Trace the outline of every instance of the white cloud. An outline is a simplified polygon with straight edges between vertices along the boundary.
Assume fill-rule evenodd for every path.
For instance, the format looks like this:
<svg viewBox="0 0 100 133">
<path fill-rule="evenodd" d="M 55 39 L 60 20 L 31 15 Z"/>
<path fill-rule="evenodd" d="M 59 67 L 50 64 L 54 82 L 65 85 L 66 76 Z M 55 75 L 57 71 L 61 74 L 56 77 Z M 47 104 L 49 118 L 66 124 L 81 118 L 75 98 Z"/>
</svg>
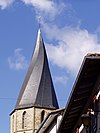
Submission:
<svg viewBox="0 0 100 133">
<path fill-rule="evenodd" d="M 40 16 L 44 17 L 43 16 L 45 17 L 45 15 L 50 16 L 54 16 L 58 14 L 63 10 L 66 8 L 64 7 L 69 8 L 70 7 L 68 3 L 66 7 L 65 4 L 62 2 L 61 2 L 58 4 L 52 0 L 19 0 L 25 3 L 26 5 L 30 5 L 34 7 L 36 14 L 37 14 L 36 17 Z M 3 9 L 4 9 L 10 5 L 15 1 L 16 3 L 16 0 L 0 0 L 0 8 Z"/>
<path fill-rule="evenodd" d="M 47 38 L 57 43 L 55 46 L 55 43 L 51 44 L 50 45 L 47 41 L 47 49 L 50 60 L 55 64 L 61 68 L 65 69 L 70 72 L 72 73 L 76 73 L 82 61 L 84 56 L 88 53 L 93 52 L 99 52 L 100 54 L 100 41 L 97 34 L 89 33 L 86 29 L 82 29 L 78 27 L 80 21 L 77 19 L 78 23 L 77 21 L 76 27 L 73 27 L 73 28 L 68 25 L 68 26 L 59 27 L 56 25 L 54 25 L 54 23 L 58 22 L 53 20 L 49 18 L 48 19 L 48 15 L 54 16 L 56 21 L 56 15 L 62 13 L 62 11 L 66 12 L 65 17 L 68 13 L 68 9 L 69 11 L 69 16 L 71 15 L 71 17 L 73 20 L 74 21 L 75 20 L 74 12 L 70 4 L 65 5 L 63 2 L 62 2 L 58 4 L 51 0 L 20 0 L 22 1 L 27 5 L 32 5 L 37 13 L 36 16 L 38 19 L 41 15 L 41 26 L 42 26 L 44 31 L 46 34 Z M 27 64 L 24 56 L 19 53 L 22 51 L 18 50 L 17 53 L 15 50 L 14 57 L 10 57 L 8 61 L 11 68 L 19 69 L 23 69 L 26 65 L 24 64 Z M 0 0 L 0 5 L 2 9 L 6 8 L 7 6 L 11 4 L 14 0 Z M 46 15 L 48 23 L 48 24 L 44 22 L 45 18 Z M 63 19 L 60 15 L 61 19 L 62 22 L 63 20 Z M 98 33 L 100 29 L 100 28 L 98 28 Z M 72 13 L 70 14 L 70 11 L 72 11 Z M 74 14 L 73 16 L 71 14 L 72 14 Z M 52 24 L 50 24 L 51 21 Z"/>
<path fill-rule="evenodd" d="M 30 4 L 37 8 L 41 10 L 48 10 L 52 9 L 54 5 L 53 2 L 54 1 L 48 0 L 24 0 L 22 1 L 26 3 L 24 4 Z"/>
<path fill-rule="evenodd" d="M 60 84 L 67 85 L 68 77 L 64 76 L 57 76 L 55 77 L 54 78 L 54 82 L 58 84 L 59 83 Z"/>
<path fill-rule="evenodd" d="M 12 69 L 17 70 L 23 69 L 22 70 L 27 68 L 28 67 L 28 63 L 24 55 L 22 55 L 21 51 L 22 53 L 22 49 L 19 48 L 14 50 L 14 54 L 8 58 L 9 67 Z"/>
<path fill-rule="evenodd" d="M 84 56 L 88 53 L 100 53 L 100 45 L 99 40 L 97 34 L 92 34 L 88 32 L 88 31 L 84 29 L 80 29 L 79 27 L 74 28 L 68 27 L 67 26 L 62 28 L 58 28 L 57 26 L 49 25 L 48 27 L 48 25 L 44 23 L 45 24 L 41 23 L 43 24 L 43 29 L 49 39 L 56 41 L 57 44 L 55 46 L 54 42 L 53 44 L 48 44 L 47 42 L 47 49 L 50 60 L 55 64 L 61 68 L 65 69 L 73 74 L 75 74 L 80 66 L 80 65 L 82 61 Z"/>
<path fill-rule="evenodd" d="M 56 16 L 56 15 L 61 13 L 63 9 L 64 11 L 65 7 L 65 4 L 62 2 L 61 2 L 58 4 L 56 3 L 52 0 L 22 0 L 26 5 L 30 5 L 34 7 L 36 14 L 36 16 L 37 18 L 41 16 L 42 17 L 44 18 L 45 17 L 49 16 L 50 18 L 51 19 Z"/>
<path fill-rule="evenodd" d="M 22 1 L 26 3 L 24 4 L 29 4 L 36 8 L 37 9 L 41 11 L 51 12 L 50 11 L 50 10 L 53 11 L 55 11 L 55 5 L 53 1 L 51 0 L 23 0 Z"/>
<path fill-rule="evenodd" d="M 15 1 L 13 0 L 0 0 L 0 8 L 3 9 L 4 9 L 10 5 Z"/>
</svg>

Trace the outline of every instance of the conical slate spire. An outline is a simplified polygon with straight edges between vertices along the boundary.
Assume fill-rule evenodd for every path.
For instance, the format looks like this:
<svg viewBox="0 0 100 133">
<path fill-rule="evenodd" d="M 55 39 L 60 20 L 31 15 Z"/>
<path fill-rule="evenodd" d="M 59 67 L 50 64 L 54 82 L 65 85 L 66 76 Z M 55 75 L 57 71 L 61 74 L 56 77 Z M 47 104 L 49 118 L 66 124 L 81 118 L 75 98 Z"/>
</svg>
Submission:
<svg viewBox="0 0 100 133">
<path fill-rule="evenodd" d="M 21 90 L 17 101 L 15 109 L 17 109 L 29 107 L 35 106 L 36 107 L 40 107 L 54 109 L 58 108 L 58 104 L 54 89 L 53 85 L 49 68 L 48 63 L 47 57 L 43 41 L 40 30 L 38 32 L 37 42 L 36 40 L 36 45 L 33 56 L 32 55 L 32 60 L 30 65 L 25 79 Z"/>
</svg>

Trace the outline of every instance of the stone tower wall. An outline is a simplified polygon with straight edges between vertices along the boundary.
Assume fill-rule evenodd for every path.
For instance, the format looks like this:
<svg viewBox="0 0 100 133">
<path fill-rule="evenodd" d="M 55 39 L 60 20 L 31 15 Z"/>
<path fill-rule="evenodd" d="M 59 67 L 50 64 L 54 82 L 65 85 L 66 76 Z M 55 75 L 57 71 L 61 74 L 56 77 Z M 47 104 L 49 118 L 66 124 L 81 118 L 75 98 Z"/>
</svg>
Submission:
<svg viewBox="0 0 100 133">
<path fill-rule="evenodd" d="M 51 110 L 38 108 L 32 107 L 33 108 L 23 109 L 17 110 L 13 113 L 12 113 L 10 117 L 11 117 L 10 122 L 11 123 L 10 126 L 10 133 L 35 133 L 35 132 L 39 127 L 41 123 L 41 113 L 44 109 L 45 114 L 44 112 L 44 118 L 46 117 L 49 112 L 51 112 Z M 26 121 L 26 127 L 24 128 L 22 128 L 22 117 L 24 112 L 28 113 L 27 114 Z"/>
</svg>

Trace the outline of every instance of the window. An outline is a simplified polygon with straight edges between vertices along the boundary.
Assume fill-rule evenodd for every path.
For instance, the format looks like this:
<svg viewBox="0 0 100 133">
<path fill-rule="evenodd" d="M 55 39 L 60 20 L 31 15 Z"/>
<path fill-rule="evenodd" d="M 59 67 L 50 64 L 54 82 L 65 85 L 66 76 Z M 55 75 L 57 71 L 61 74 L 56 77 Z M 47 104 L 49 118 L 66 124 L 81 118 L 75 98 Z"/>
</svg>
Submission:
<svg viewBox="0 0 100 133">
<path fill-rule="evenodd" d="M 27 114 L 25 110 L 22 115 L 22 129 L 23 129 L 27 127 Z"/>
<path fill-rule="evenodd" d="M 14 116 L 13 114 L 12 121 L 12 132 L 14 132 Z"/>
<path fill-rule="evenodd" d="M 41 113 L 41 123 L 44 119 L 45 113 L 44 109 Z"/>
</svg>

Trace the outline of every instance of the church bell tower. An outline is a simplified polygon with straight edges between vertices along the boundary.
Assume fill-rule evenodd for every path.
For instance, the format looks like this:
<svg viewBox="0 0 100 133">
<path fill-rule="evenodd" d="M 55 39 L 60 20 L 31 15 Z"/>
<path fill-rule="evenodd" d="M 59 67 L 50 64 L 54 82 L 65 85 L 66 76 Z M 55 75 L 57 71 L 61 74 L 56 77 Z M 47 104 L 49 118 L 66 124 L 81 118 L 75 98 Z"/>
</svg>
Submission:
<svg viewBox="0 0 100 133">
<path fill-rule="evenodd" d="M 35 133 L 44 119 L 47 115 L 48 113 L 59 108 L 58 105 L 57 99 L 55 93 L 53 84 L 49 68 L 48 61 L 44 44 L 41 33 L 40 29 L 38 32 L 38 34 L 36 44 L 33 56 L 32 57 L 30 65 L 27 73 L 23 84 L 17 101 L 15 108 L 10 115 L 11 119 L 10 118 L 11 124 L 10 129 L 10 133 Z"/>
</svg>

